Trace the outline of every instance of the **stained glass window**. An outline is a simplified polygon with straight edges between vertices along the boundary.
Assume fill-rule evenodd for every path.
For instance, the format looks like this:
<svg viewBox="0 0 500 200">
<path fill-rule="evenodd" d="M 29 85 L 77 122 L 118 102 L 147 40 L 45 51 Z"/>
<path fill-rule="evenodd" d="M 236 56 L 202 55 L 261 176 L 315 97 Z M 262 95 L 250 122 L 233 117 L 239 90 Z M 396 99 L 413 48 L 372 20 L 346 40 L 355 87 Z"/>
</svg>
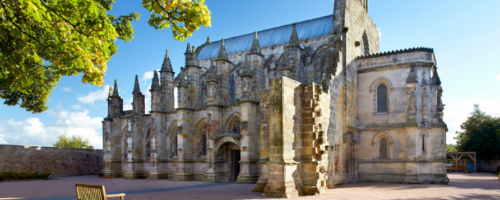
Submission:
<svg viewBox="0 0 500 200">
<path fill-rule="evenodd" d="M 207 154 L 206 149 L 207 151 L 207 145 L 206 130 L 206 126 L 202 134 L 202 155 L 206 155 Z"/>
<path fill-rule="evenodd" d="M 238 119 L 234 122 L 232 130 L 232 133 L 239 134 L 240 134 L 240 120 Z"/>
</svg>

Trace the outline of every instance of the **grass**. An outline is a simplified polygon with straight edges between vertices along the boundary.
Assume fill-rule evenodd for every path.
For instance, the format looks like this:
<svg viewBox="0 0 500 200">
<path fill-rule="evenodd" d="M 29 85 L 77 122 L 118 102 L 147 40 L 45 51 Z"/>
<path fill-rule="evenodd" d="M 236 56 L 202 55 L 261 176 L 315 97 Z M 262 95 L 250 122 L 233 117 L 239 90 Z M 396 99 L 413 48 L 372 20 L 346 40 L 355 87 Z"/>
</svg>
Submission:
<svg viewBox="0 0 500 200">
<path fill-rule="evenodd" d="M 40 174 L 37 172 L 21 172 L 17 173 L 13 172 L 3 172 L 1 173 L 0 174 L 0 181 L 11 180 L 16 180 L 35 179 L 45 179 L 52 173 L 47 172 L 43 172 Z"/>
</svg>

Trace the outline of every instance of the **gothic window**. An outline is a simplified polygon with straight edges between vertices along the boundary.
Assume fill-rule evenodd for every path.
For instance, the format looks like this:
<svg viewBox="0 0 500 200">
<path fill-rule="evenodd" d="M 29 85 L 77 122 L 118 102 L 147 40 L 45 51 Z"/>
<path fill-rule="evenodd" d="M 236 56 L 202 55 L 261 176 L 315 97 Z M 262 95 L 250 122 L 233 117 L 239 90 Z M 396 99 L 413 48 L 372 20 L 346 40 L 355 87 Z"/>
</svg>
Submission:
<svg viewBox="0 0 500 200">
<path fill-rule="evenodd" d="M 206 103 L 207 89 L 207 85 L 204 79 L 202 82 L 202 107 L 204 107 Z"/>
<path fill-rule="evenodd" d="M 179 138 L 177 138 L 178 132 L 177 128 L 174 133 L 173 141 L 174 145 L 173 145 L 175 149 L 174 150 L 174 155 L 177 156 L 178 154 L 178 143 L 177 139 Z"/>
<path fill-rule="evenodd" d="M 231 74 L 230 81 L 230 103 L 231 105 L 235 104 L 236 89 L 235 88 L 235 81 L 234 74 Z"/>
<path fill-rule="evenodd" d="M 239 134 L 240 134 L 240 121 L 238 118 L 233 124 L 232 129 L 232 133 Z"/>
<path fill-rule="evenodd" d="M 388 148 L 387 144 L 388 146 L 387 140 L 386 138 L 382 138 L 380 141 L 379 158 L 386 159 L 388 158 Z"/>
<path fill-rule="evenodd" d="M 387 93 L 387 86 L 384 84 L 380 84 L 377 88 L 377 112 L 388 112 Z"/>
<path fill-rule="evenodd" d="M 206 155 L 207 153 L 207 138 L 206 129 L 206 125 L 202 134 L 202 155 Z"/>
<path fill-rule="evenodd" d="M 151 144 L 150 129 L 148 129 L 146 133 L 146 139 L 145 137 L 146 141 L 145 152 L 145 157 L 146 161 L 149 161 L 151 157 Z"/>
<path fill-rule="evenodd" d="M 422 151 L 425 151 L 425 135 L 422 135 Z"/>
</svg>

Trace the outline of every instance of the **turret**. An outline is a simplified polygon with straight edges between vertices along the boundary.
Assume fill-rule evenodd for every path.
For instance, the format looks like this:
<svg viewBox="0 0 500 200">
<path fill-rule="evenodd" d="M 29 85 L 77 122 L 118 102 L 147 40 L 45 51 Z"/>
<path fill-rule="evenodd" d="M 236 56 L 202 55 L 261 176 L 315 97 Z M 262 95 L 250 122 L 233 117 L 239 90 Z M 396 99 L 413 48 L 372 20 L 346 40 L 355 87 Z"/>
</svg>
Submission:
<svg viewBox="0 0 500 200">
<path fill-rule="evenodd" d="M 145 98 L 141 91 L 140 90 L 138 78 L 137 74 L 135 78 L 134 89 L 132 93 L 133 95 L 133 102 L 132 104 L 134 113 L 141 114 L 145 114 Z"/>
<path fill-rule="evenodd" d="M 252 98 L 252 93 L 251 95 L 252 89 L 252 85 L 253 72 L 250 66 L 247 56 L 245 54 L 244 58 L 245 56 L 244 62 L 240 70 L 239 76 L 241 77 L 241 93 L 242 91 L 241 99 L 242 101 L 247 100 L 251 100 Z"/>
<path fill-rule="evenodd" d="M 195 66 L 195 59 L 193 55 L 194 53 L 191 49 L 190 45 L 188 42 L 186 52 L 184 53 L 185 55 L 185 66 L 187 67 L 191 66 Z M 194 45 L 193 48 L 194 50 Z"/>
<path fill-rule="evenodd" d="M 175 89 L 174 80 L 174 76 L 175 72 L 173 72 L 171 62 L 169 58 L 168 51 L 168 49 L 167 49 L 160 73 L 161 75 L 161 93 L 159 101 L 159 109 L 163 110 L 167 112 L 173 112 L 174 110 L 175 99 L 174 96 L 174 87 Z"/>
<path fill-rule="evenodd" d="M 178 90 L 177 92 L 178 98 L 177 96 L 178 102 L 178 108 L 176 109 L 180 109 L 191 108 L 188 101 L 189 100 L 188 95 L 189 84 L 187 78 L 187 77 L 184 72 L 181 77 L 180 76 L 177 85 Z M 185 70 L 183 69 L 181 68 L 181 70 Z"/>
<path fill-rule="evenodd" d="M 119 117 L 121 114 L 123 110 L 123 99 L 119 96 L 118 92 L 117 81 L 115 78 L 114 88 L 110 86 L 110 90 L 108 96 L 108 117 Z M 112 89 L 112 93 L 111 91 Z"/>
<path fill-rule="evenodd" d="M 211 60 L 211 65 L 208 72 L 206 80 L 207 86 L 207 105 L 211 105 L 219 103 L 218 102 L 218 89 L 219 79 L 217 73 L 218 72 L 217 67 L 214 63 L 214 60 Z"/>
</svg>

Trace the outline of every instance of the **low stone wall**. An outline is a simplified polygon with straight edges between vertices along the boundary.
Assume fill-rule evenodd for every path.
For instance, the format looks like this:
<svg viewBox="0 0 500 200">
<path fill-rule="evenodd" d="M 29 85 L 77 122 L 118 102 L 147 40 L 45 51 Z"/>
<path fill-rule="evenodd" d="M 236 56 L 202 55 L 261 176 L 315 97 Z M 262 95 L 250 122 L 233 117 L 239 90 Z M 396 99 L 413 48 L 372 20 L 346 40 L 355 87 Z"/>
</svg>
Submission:
<svg viewBox="0 0 500 200">
<path fill-rule="evenodd" d="M 51 147 L 31 146 L 9 145 L 0 145 L 0 172 L 35 172 L 40 170 L 43 172 L 51 172 L 55 176 L 61 177 L 66 176 L 89 175 L 97 175 L 102 170 L 103 150 L 84 149 L 62 148 Z"/>
<path fill-rule="evenodd" d="M 477 159 L 477 164 L 476 162 L 477 171 L 482 172 L 500 172 L 500 160 L 485 160 Z"/>
</svg>

